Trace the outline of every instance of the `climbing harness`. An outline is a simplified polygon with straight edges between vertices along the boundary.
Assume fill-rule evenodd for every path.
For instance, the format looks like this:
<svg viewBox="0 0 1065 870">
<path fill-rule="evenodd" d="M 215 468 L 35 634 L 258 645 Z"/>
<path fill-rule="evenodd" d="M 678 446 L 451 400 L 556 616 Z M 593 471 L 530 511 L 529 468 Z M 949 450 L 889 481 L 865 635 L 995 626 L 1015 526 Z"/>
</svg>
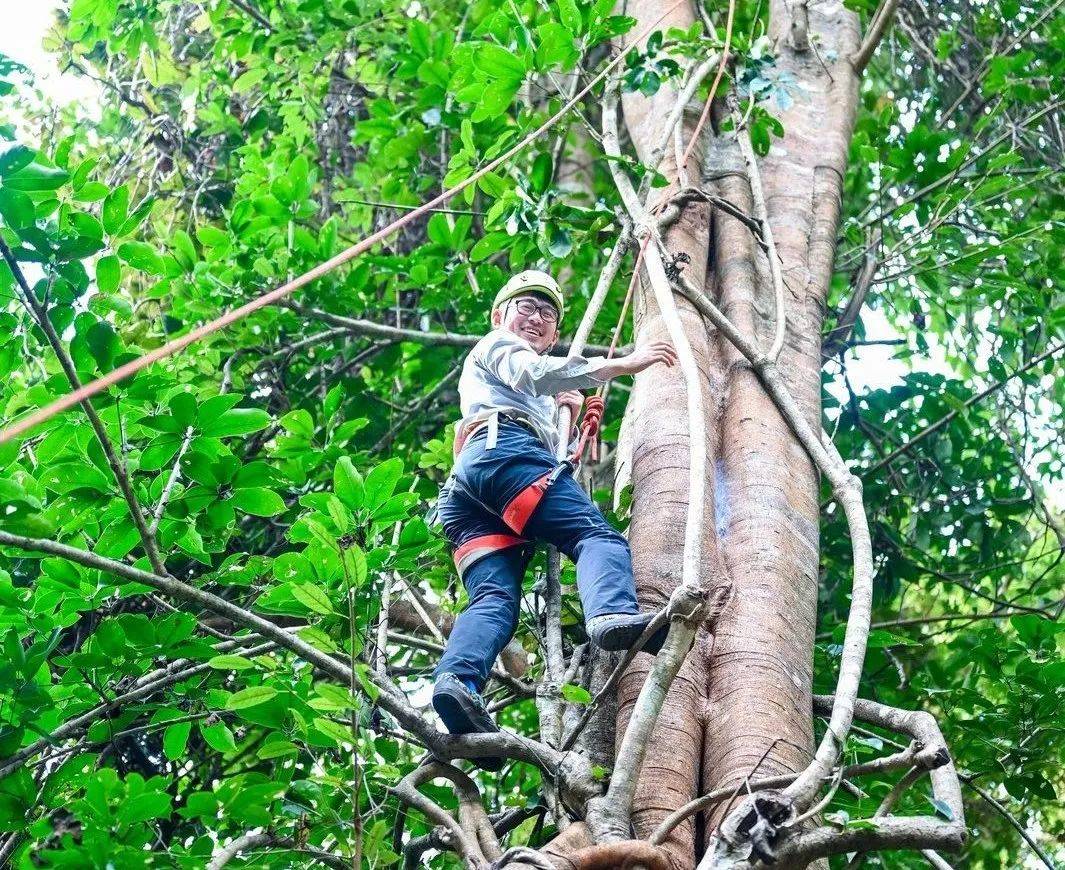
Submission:
<svg viewBox="0 0 1065 870">
<path fill-rule="evenodd" d="M 429 526 L 440 525 L 439 508 L 456 488 L 489 513 L 498 516 L 516 535 L 496 534 L 473 538 L 456 549 L 453 555 L 460 578 L 468 566 L 492 552 L 528 542 L 520 535 L 549 488 L 564 472 L 573 473 L 582 460 L 585 451 L 589 445 L 592 462 L 599 459 L 599 435 L 605 410 L 606 383 L 595 394 L 586 398 L 578 443 L 566 459 L 560 460 L 556 466 L 519 492 L 500 513 L 486 505 L 456 478 L 453 471 L 441 486 L 437 501 L 424 517 Z M 457 458 L 470 439 L 487 426 L 485 450 L 494 449 L 497 443 L 499 419 L 511 421 L 537 434 L 535 426 L 518 411 L 502 412 L 493 410 L 467 418 L 457 427 L 453 448 L 453 459 Z M 609 360 L 614 356 L 631 302 L 649 239 L 645 239 L 638 252 L 618 319 L 612 331 L 611 340 L 606 356 Z"/>
</svg>

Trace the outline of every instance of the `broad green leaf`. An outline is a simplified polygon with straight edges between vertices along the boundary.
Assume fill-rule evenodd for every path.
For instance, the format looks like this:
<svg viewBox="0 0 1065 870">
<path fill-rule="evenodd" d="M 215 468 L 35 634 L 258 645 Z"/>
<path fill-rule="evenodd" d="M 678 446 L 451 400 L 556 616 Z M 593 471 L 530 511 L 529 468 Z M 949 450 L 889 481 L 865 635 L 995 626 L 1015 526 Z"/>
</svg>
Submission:
<svg viewBox="0 0 1065 870">
<path fill-rule="evenodd" d="M 18 144 L 5 149 L 0 155 L 0 179 L 10 175 L 29 165 L 33 161 L 36 152 L 24 145 Z"/>
<path fill-rule="evenodd" d="M 121 279 L 121 268 L 118 256 L 109 255 L 100 258 L 96 265 L 96 282 L 100 293 L 112 293 L 118 289 Z"/>
<path fill-rule="evenodd" d="M 13 190 L 38 192 L 39 191 L 53 191 L 63 186 L 69 180 L 69 173 L 64 170 L 35 163 L 31 163 L 16 171 L 7 174 L 3 180 L 4 187 Z"/>
<path fill-rule="evenodd" d="M 380 506 L 392 495 L 403 472 L 403 461 L 396 456 L 374 467 L 366 476 L 365 485 L 366 505 L 372 509 Z"/>
<path fill-rule="evenodd" d="M 32 200 L 26 193 L 6 187 L 0 187 L 0 216 L 13 228 L 17 230 L 26 227 L 34 226 L 35 221 L 35 207 Z"/>
<path fill-rule="evenodd" d="M 266 428 L 270 423 L 270 415 L 264 410 L 257 408 L 234 408 L 225 412 L 215 419 L 202 427 L 202 434 L 213 437 L 224 437 L 250 434 Z"/>
<path fill-rule="evenodd" d="M 164 818 L 170 814 L 172 799 L 168 794 L 158 791 L 152 791 L 138 794 L 121 802 L 118 809 L 117 818 L 121 824 L 133 824 L 159 818 Z"/>
<path fill-rule="evenodd" d="M 349 457 L 345 456 L 339 459 L 334 469 L 333 482 L 335 493 L 347 507 L 353 510 L 358 510 L 366 503 L 366 488 L 362 477 Z"/>
<path fill-rule="evenodd" d="M 558 4 L 560 20 L 567 30 L 575 36 L 579 36 L 582 31 L 582 21 L 579 9 L 575 0 L 557 0 Z"/>
<path fill-rule="evenodd" d="M 208 724 L 203 720 L 199 725 L 199 730 L 205 741 L 210 747 L 220 752 L 232 752 L 236 750 L 236 746 L 232 732 L 224 722 L 219 722 Z"/>
<path fill-rule="evenodd" d="M 515 84 L 520 83 L 524 76 L 526 71 L 525 63 L 518 57 L 503 47 L 489 42 L 477 44 L 474 55 L 474 62 L 475 66 L 493 78 L 499 78 Z"/>
<path fill-rule="evenodd" d="M 136 269 L 155 275 L 163 275 L 163 264 L 161 258 L 151 246 L 145 243 L 132 241 L 121 244 L 117 251 L 118 256 L 124 261 Z"/>
<path fill-rule="evenodd" d="M 280 739 L 274 739 L 266 742 L 257 750 L 256 755 L 261 759 L 268 760 L 298 753 L 300 748 L 288 740 Z"/>
<path fill-rule="evenodd" d="M 314 612 L 323 615 L 331 615 L 336 612 L 328 594 L 323 588 L 311 583 L 296 583 L 291 585 L 291 591 L 294 598 Z"/>
<path fill-rule="evenodd" d="M 208 662 L 211 668 L 222 670 L 247 670 L 255 667 L 254 662 L 242 656 L 231 654 L 224 654 L 212 657 Z"/>
<path fill-rule="evenodd" d="M 207 247 L 216 247 L 225 246 L 230 244 L 230 239 L 229 235 L 214 226 L 205 225 L 197 228 L 196 233 L 197 237 L 202 244 Z"/>
<path fill-rule="evenodd" d="M 229 697 L 226 703 L 226 710 L 238 710 L 263 704 L 277 696 L 279 690 L 270 686 L 261 685 L 247 688 L 237 692 Z"/>
<path fill-rule="evenodd" d="M 255 68 L 247 71 L 240 75 L 234 82 L 232 87 L 235 93 L 241 93 L 249 90 L 265 79 L 267 72 L 267 68 Z"/>
<path fill-rule="evenodd" d="M 341 724 L 325 717 L 320 717 L 313 720 L 314 727 L 323 734 L 339 745 L 344 744 L 351 744 L 355 742 L 350 727 Z"/>
<path fill-rule="evenodd" d="M 568 683 L 562 685 L 560 691 L 565 700 L 571 703 L 586 705 L 591 703 L 592 697 L 588 690 L 580 686 Z"/>
<path fill-rule="evenodd" d="M 120 231 L 128 216 L 129 192 L 127 185 L 121 185 L 113 190 L 105 199 L 102 209 L 102 224 L 108 234 L 115 235 Z"/>
<path fill-rule="evenodd" d="M 184 756 L 191 731 L 192 723 L 187 721 L 168 726 L 163 732 L 163 750 L 167 758 L 171 760 L 178 760 Z"/>
<path fill-rule="evenodd" d="M 234 507 L 246 513 L 258 516 L 268 517 L 277 515 L 285 511 L 286 507 L 284 500 L 274 491 L 266 488 L 256 487 L 257 488 L 234 489 L 230 502 Z"/>
</svg>

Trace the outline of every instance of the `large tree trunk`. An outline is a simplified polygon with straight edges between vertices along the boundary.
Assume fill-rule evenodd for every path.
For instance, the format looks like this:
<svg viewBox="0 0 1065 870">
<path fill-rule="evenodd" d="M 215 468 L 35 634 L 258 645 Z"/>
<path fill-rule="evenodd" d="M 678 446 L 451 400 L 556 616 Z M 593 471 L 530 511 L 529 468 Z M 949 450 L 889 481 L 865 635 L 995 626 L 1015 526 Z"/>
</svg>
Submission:
<svg viewBox="0 0 1065 870">
<path fill-rule="evenodd" d="M 818 574 L 818 479 L 812 465 L 739 353 L 680 298 L 681 318 L 703 373 L 709 461 L 707 517 L 704 581 L 715 584 L 721 561 L 736 592 L 713 637 L 703 632 L 671 689 L 650 745 L 632 815 L 636 836 L 645 838 L 664 815 L 697 794 L 740 781 L 758 766 L 759 775 L 799 770 L 807 763 L 812 743 L 811 685 Z M 841 185 L 857 99 L 856 77 L 847 59 L 858 47 L 857 17 L 833 1 L 809 9 L 809 36 L 819 38 L 815 48 L 791 45 L 789 7 L 800 14 L 806 5 L 775 0 L 771 13 L 779 66 L 795 75 L 794 104 L 780 116 L 787 133 L 759 163 L 770 222 L 782 263 L 788 328 L 780 367 L 812 426 L 820 427 L 820 332 L 835 246 Z M 655 366 L 636 378 L 626 418 L 618 481 L 634 484 L 630 535 L 641 602 L 661 606 L 679 582 L 687 492 L 688 423 L 681 372 Z M 743 332 L 768 348 L 776 315 L 768 262 L 745 225 L 720 213 L 690 205 L 666 237 L 668 251 L 691 257 L 686 276 L 715 299 Z M 702 163 L 707 185 L 751 215 L 753 198 L 731 132 L 717 137 Z M 624 103 L 626 125 L 641 159 L 656 145 L 675 93 L 664 88 L 651 99 L 631 94 Z M 636 310 L 638 342 L 666 336 L 649 287 L 641 289 Z M 693 867 L 703 837 L 690 825 L 679 827 L 667 845 L 676 867 Z M 618 731 L 621 735 L 650 661 L 641 656 L 620 687 Z M 667 0 L 642 0 L 626 8 L 643 26 L 663 13 Z M 675 10 L 661 26 L 690 24 L 690 10 Z M 675 164 L 669 158 L 661 169 L 669 180 L 677 178 Z M 694 161 L 689 174 L 700 177 Z M 724 3 L 716 13 L 724 21 Z"/>
<path fill-rule="evenodd" d="M 623 445 L 619 450 L 618 483 L 633 482 L 632 518 L 629 530 L 639 597 L 644 606 L 663 607 L 680 582 L 687 500 L 689 439 L 684 378 L 679 367 L 654 366 L 636 377 L 624 422 Z M 633 820 L 636 837 L 645 839 L 665 816 L 692 798 L 698 788 L 704 738 L 703 725 L 707 683 L 705 637 L 702 633 L 671 687 L 653 733 L 635 798 Z M 623 99 L 624 120 L 639 158 L 644 161 L 662 138 L 666 118 L 677 97 L 675 89 L 663 87 L 651 98 L 629 93 Z M 688 255 L 692 280 L 703 282 L 710 239 L 709 212 L 705 205 L 688 208 L 665 237 L 670 251 Z M 717 357 L 700 314 L 682 298 L 677 300 L 680 316 L 704 378 L 704 406 L 712 412 L 717 406 Z M 634 313 L 637 343 L 670 338 L 649 286 L 640 286 Z M 626 674 L 618 691 L 618 740 L 624 734 L 633 706 L 653 660 L 641 654 Z M 694 823 L 690 820 L 675 829 L 666 846 L 676 867 L 694 867 L 695 851 Z M 637 31 L 661 16 L 666 4 L 658 0 L 638 0 L 625 10 L 639 21 Z M 663 20 L 661 28 L 691 26 L 693 11 L 683 4 Z M 713 563 L 716 544 L 713 527 L 706 527 L 703 546 L 707 567 Z M 660 169 L 672 182 L 677 176 L 672 147 Z M 717 446 L 712 426 L 707 430 L 708 468 L 712 468 Z M 693 159 L 688 171 L 698 178 L 698 161 Z M 707 492 L 712 493 L 712 480 L 707 480 Z M 689 136 L 694 123 L 685 124 Z"/>
</svg>

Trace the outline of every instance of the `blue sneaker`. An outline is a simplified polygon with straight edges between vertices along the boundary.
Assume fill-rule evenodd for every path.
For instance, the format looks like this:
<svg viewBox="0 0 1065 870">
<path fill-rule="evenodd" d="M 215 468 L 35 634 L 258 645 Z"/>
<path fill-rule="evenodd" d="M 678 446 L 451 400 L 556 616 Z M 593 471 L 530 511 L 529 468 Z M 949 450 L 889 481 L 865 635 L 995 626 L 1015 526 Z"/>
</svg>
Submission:
<svg viewBox="0 0 1065 870">
<path fill-rule="evenodd" d="M 483 700 L 478 693 L 472 691 L 452 673 L 442 673 L 435 683 L 432 699 L 433 707 L 449 732 L 454 735 L 462 735 L 474 733 L 494 733 L 500 731 L 486 708 Z M 501 770 L 505 759 L 498 757 L 469 759 L 479 767 L 492 772 Z"/>
</svg>

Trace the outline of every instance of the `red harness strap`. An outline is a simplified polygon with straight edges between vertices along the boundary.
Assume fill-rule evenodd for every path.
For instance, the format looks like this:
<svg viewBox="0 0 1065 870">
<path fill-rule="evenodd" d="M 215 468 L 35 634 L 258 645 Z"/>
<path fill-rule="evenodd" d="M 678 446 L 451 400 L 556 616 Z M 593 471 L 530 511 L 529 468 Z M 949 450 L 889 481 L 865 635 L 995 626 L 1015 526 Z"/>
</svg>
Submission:
<svg viewBox="0 0 1065 870">
<path fill-rule="evenodd" d="M 473 538 L 456 549 L 453 556 L 458 574 L 462 577 L 466 568 L 484 556 L 496 551 L 520 544 L 527 543 L 525 539 L 510 534 L 489 534 Z"/>
<path fill-rule="evenodd" d="M 546 473 L 518 493 L 508 504 L 502 514 L 503 521 L 518 534 L 522 533 L 529 519 L 541 501 L 550 484 L 550 479 L 555 472 L 553 470 Z"/>
</svg>

